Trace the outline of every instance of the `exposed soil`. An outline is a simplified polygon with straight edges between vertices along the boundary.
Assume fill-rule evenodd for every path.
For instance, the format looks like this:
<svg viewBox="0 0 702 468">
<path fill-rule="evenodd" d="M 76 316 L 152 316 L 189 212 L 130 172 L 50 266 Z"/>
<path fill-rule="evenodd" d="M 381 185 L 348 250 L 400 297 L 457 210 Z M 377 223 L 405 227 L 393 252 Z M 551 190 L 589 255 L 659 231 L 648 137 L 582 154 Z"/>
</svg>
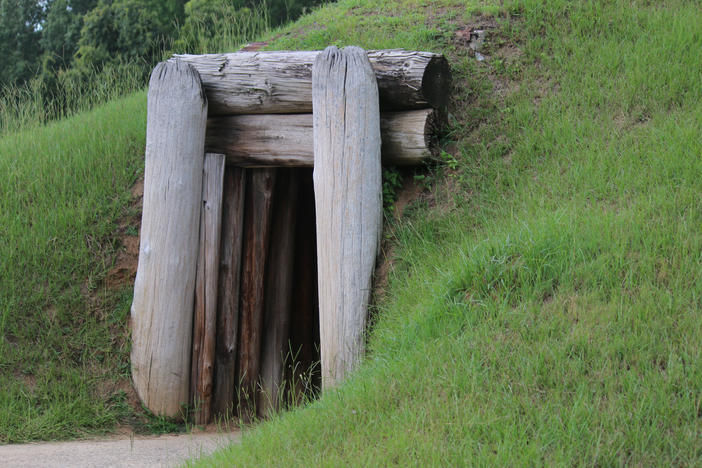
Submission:
<svg viewBox="0 0 702 468">
<path fill-rule="evenodd" d="M 137 270 L 139 247 L 139 230 L 143 198 L 144 183 L 143 178 L 140 178 L 131 189 L 132 200 L 131 198 L 128 212 L 132 215 L 120 221 L 118 240 L 119 250 L 115 261 L 115 265 L 108 273 L 105 280 L 105 284 L 109 289 L 118 290 L 133 284 Z"/>
<path fill-rule="evenodd" d="M 139 249 L 141 216 L 143 201 L 144 182 L 142 177 L 137 180 L 131 189 L 131 199 L 126 212 L 129 214 L 119 221 L 116 239 L 117 251 L 114 266 L 107 274 L 103 284 L 111 291 L 117 292 L 132 289 L 137 271 Z M 143 427 L 149 422 L 144 413 L 140 400 L 129 379 L 109 380 L 97 391 L 107 397 L 121 393 L 125 395 L 126 401 L 133 411 L 133 415 L 116 427 L 116 433 L 122 436 L 133 436 L 143 431 Z M 124 336 L 124 329 L 120 327 L 112 331 L 115 336 Z"/>
<path fill-rule="evenodd" d="M 377 302 L 384 295 L 388 280 L 388 275 L 393 263 L 393 243 L 384 236 L 382 240 L 374 274 L 373 292 L 374 298 L 373 302 Z M 401 218 L 405 210 L 410 204 L 421 196 L 423 189 L 421 185 L 417 183 L 412 174 L 407 173 L 403 175 L 402 185 L 395 194 L 396 200 L 393 206 L 393 214 L 396 219 Z"/>
<path fill-rule="evenodd" d="M 264 41 L 260 42 L 253 42 L 246 45 L 239 50 L 241 51 L 258 51 L 268 45 L 268 41 Z"/>
</svg>

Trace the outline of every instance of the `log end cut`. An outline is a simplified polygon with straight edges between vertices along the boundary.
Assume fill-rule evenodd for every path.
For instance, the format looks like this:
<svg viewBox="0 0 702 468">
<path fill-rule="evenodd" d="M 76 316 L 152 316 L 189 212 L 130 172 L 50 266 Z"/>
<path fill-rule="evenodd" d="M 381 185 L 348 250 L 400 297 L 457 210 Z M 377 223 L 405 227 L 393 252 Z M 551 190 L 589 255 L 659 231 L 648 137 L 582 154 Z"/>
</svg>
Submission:
<svg viewBox="0 0 702 468">
<path fill-rule="evenodd" d="M 445 57 L 440 55 L 435 55 L 430 60 L 426 68 L 422 81 L 422 89 L 425 99 L 432 108 L 443 110 L 447 108 L 452 81 L 449 63 Z"/>
</svg>

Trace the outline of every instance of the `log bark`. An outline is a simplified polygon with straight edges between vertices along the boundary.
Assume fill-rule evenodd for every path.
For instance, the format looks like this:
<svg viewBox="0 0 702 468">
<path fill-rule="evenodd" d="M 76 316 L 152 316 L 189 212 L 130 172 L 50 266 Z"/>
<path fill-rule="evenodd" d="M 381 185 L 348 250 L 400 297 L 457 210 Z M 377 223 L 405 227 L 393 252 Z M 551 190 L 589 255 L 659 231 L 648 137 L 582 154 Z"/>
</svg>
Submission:
<svg viewBox="0 0 702 468">
<path fill-rule="evenodd" d="M 206 139 L 206 146 L 208 151 L 226 154 L 228 164 L 247 167 L 282 166 L 313 166 L 314 161 L 313 142 L 313 114 L 266 114 L 217 117 L 209 118 Z M 381 151 L 383 165 L 416 165 L 435 154 L 437 137 L 444 123 L 441 112 L 430 109 L 381 113 L 380 126 L 382 145 Z"/>
<path fill-rule="evenodd" d="M 132 332 L 131 364 L 134 387 L 142 402 L 155 414 L 173 417 L 180 416 L 181 406 L 190 403 L 189 392 L 193 303 L 197 259 L 207 105 L 205 94 L 197 71 L 188 64 L 176 61 L 157 64 L 151 76 L 148 93 L 144 191 L 140 251 L 131 312 Z"/>
<path fill-rule="evenodd" d="M 244 212 L 244 201 L 246 170 L 238 167 L 229 166 L 225 168 L 220 261 L 220 274 L 219 278 L 215 370 L 215 384 L 213 400 L 213 411 L 224 416 L 232 414 L 236 404 L 236 365 L 239 313 L 239 300 Z"/>
<path fill-rule="evenodd" d="M 272 229 L 269 252 L 269 259 L 266 269 L 265 296 L 264 331 L 261 361 L 261 385 L 263 391 L 259 392 L 257 409 L 260 416 L 265 416 L 268 412 L 277 410 L 280 406 L 285 358 L 287 354 L 291 313 L 291 296 L 292 290 L 297 210 L 298 180 L 297 173 L 294 169 L 278 169 L 275 194 Z"/>
<path fill-rule="evenodd" d="M 193 417 L 195 424 L 206 424 L 210 422 L 212 404 L 216 334 L 218 282 L 219 276 L 223 186 L 225 163 L 224 155 L 211 153 L 205 155 L 202 189 L 202 207 L 200 221 L 200 243 L 197 266 L 192 354 L 191 391 L 193 402 Z"/>
<path fill-rule="evenodd" d="M 364 50 L 354 47 L 348 47 L 340 51 L 335 47 L 328 47 L 315 61 L 313 72 L 314 138 L 314 183 L 316 204 L 322 383 L 323 391 L 341 381 L 359 362 L 364 350 L 364 334 L 373 273 L 382 228 L 381 145 L 377 86 L 374 74 Z"/>
<path fill-rule="evenodd" d="M 312 66 L 320 51 L 305 51 L 265 52 L 257 51 L 202 55 L 176 55 L 172 58 L 190 63 L 200 72 L 210 103 L 210 115 L 288 113 L 309 113 L 312 109 Z M 448 63 L 441 54 L 394 49 L 367 51 L 379 86 L 381 109 L 416 109 L 431 107 L 442 109 L 447 105 L 451 78 Z"/>
<path fill-rule="evenodd" d="M 245 213 L 241 297 L 241 311 L 239 337 L 239 360 L 238 369 L 241 406 L 239 416 L 245 419 L 253 413 L 257 387 L 259 379 L 264 305 L 264 288 L 265 270 L 269 244 L 272 213 L 273 192 L 276 178 L 276 169 L 269 168 L 247 170 L 248 177 L 246 190 Z"/>
</svg>

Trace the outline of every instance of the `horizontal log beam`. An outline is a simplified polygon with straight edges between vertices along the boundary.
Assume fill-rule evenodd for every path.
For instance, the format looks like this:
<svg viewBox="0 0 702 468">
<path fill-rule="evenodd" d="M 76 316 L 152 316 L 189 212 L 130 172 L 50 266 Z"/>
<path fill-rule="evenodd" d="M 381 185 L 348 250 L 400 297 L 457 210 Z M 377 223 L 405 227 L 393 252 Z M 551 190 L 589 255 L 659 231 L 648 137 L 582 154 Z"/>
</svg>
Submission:
<svg viewBox="0 0 702 468">
<path fill-rule="evenodd" d="M 199 71 L 208 98 L 210 115 L 289 113 L 312 113 L 312 65 L 320 51 L 299 51 L 265 52 L 258 51 L 221 54 L 193 55 L 174 55 L 171 60 L 180 60 L 191 64 Z M 451 79 L 448 61 L 441 55 L 432 53 L 393 49 L 368 51 L 368 56 L 378 83 L 381 109 L 390 110 L 417 109 L 428 107 L 443 109 L 447 105 Z"/>
<path fill-rule="evenodd" d="M 226 154 L 227 164 L 246 167 L 283 166 L 313 166 L 314 159 L 313 148 L 313 114 L 266 114 L 217 117 L 208 119 L 206 138 L 207 151 Z M 382 144 L 382 162 L 387 165 L 417 165 L 430 156 L 435 150 L 435 136 L 442 126 L 441 113 L 430 109 L 423 110 L 381 113 L 380 125 Z"/>
</svg>

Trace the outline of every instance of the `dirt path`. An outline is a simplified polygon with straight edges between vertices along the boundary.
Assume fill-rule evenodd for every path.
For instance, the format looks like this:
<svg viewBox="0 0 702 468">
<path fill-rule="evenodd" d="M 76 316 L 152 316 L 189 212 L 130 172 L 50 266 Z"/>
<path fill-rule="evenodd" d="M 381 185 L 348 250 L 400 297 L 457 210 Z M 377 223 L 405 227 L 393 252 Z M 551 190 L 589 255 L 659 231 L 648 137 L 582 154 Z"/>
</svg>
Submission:
<svg viewBox="0 0 702 468">
<path fill-rule="evenodd" d="M 15 467 L 139 467 L 169 467 L 182 465 L 185 460 L 210 453 L 219 448 L 240 440 L 240 433 L 200 433 L 196 434 L 166 435 L 155 437 L 130 437 L 115 439 L 87 440 L 66 442 L 38 443 L 0 446 L 0 466 Z"/>
</svg>

